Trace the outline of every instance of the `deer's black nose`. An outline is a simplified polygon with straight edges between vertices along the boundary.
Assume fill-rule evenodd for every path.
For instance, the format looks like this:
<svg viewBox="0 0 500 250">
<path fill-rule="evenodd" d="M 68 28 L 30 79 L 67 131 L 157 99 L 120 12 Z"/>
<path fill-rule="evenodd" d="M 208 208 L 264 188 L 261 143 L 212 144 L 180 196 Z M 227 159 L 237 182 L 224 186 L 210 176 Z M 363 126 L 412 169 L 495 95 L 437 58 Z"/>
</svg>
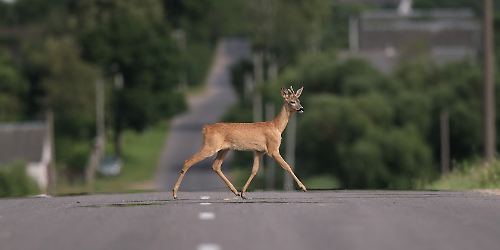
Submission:
<svg viewBox="0 0 500 250">
<path fill-rule="evenodd" d="M 298 113 L 303 113 L 304 112 L 304 108 L 302 107 L 301 108 L 300 107 L 298 111 L 300 112 Z"/>
</svg>

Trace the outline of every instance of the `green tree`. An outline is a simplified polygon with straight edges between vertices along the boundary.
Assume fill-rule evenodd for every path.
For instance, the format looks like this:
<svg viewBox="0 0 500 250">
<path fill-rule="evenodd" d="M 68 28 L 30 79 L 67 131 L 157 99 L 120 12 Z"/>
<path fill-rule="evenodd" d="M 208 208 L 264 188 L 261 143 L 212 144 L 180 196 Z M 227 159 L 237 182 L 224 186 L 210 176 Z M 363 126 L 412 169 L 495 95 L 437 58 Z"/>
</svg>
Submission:
<svg viewBox="0 0 500 250">
<path fill-rule="evenodd" d="M 338 178 L 342 187 L 359 188 L 409 188 L 416 187 L 420 181 L 432 178 L 434 171 L 434 161 L 431 148 L 426 136 L 432 127 L 430 115 L 433 103 L 430 95 L 425 94 L 426 84 L 423 80 L 435 75 L 434 71 L 418 78 L 410 78 L 403 69 L 397 77 L 384 76 L 366 62 L 359 59 L 336 60 L 335 54 L 325 53 L 320 55 L 309 55 L 302 58 L 298 64 L 282 72 L 277 82 L 295 85 L 299 83 L 305 85 L 305 92 L 303 103 L 307 107 L 307 112 L 299 118 L 297 153 L 297 171 L 304 176 L 314 176 L 320 174 L 329 174 Z M 265 89 L 268 97 L 277 92 L 280 84 L 275 84 Z M 401 79 L 413 79 L 403 84 Z"/>
<path fill-rule="evenodd" d="M 6 52 L 0 50 L 0 121 L 9 121 L 16 120 L 23 117 L 24 110 L 25 108 L 23 100 L 26 96 L 28 89 L 28 85 L 17 68 L 10 59 Z"/>
<path fill-rule="evenodd" d="M 307 1 L 266 0 L 246 1 L 246 22 L 250 25 L 249 30 L 249 35 L 253 42 L 255 48 L 275 57 L 278 63 L 283 66 L 296 60 L 298 55 L 305 51 L 313 52 L 321 50 L 322 32 L 326 18 L 330 10 L 328 1 L 318 0 Z"/>
<path fill-rule="evenodd" d="M 80 175 L 85 167 L 95 133 L 95 82 L 99 76 L 99 71 L 93 66 L 83 61 L 80 56 L 78 44 L 70 37 L 66 36 L 57 38 L 53 37 L 47 38 L 41 43 L 36 43 L 26 52 L 31 69 L 37 72 L 44 72 L 38 76 L 44 93 L 40 104 L 43 110 L 52 110 L 54 114 L 54 128 L 56 132 L 56 152 L 58 161 L 68 175 Z"/>
<path fill-rule="evenodd" d="M 360 4 L 354 3 L 350 3 L 346 1 L 341 2 L 339 1 L 331 1 L 330 11 L 326 18 L 325 25 L 324 33 L 322 41 L 322 48 L 348 48 L 349 24 L 349 19 L 354 16 L 358 15 L 358 14 L 367 7 Z"/>
<path fill-rule="evenodd" d="M 14 162 L 7 165 L 3 164 L 0 169 L 0 197 L 6 197 L 23 196 L 32 195 L 38 193 L 39 189 L 37 185 L 27 174 L 26 167 L 26 163 L 22 162 Z"/>
<path fill-rule="evenodd" d="M 81 31 L 79 38 L 82 45 L 84 58 L 91 62 L 98 64 L 106 75 L 112 77 L 118 75 L 123 75 L 123 86 L 116 88 L 113 94 L 113 127 L 115 138 L 116 154 L 120 156 L 120 144 L 122 131 L 127 128 L 140 131 L 149 125 L 163 118 L 169 117 L 183 110 L 185 106 L 183 95 L 177 91 L 178 77 L 177 67 L 175 60 L 177 53 L 168 28 L 165 24 L 161 2 L 156 0 L 140 1 L 100 1 L 94 0 L 79 3 L 78 8 L 78 20 Z"/>
<path fill-rule="evenodd" d="M 327 95 L 317 95 L 307 99 L 308 112 L 299 119 L 298 150 L 298 171 L 308 175 L 331 174 L 339 178 L 342 186 L 352 188 L 411 188 L 416 186 L 419 180 L 429 179 L 433 172 L 433 167 L 431 151 L 419 132 L 411 126 L 401 127 L 393 125 L 393 106 L 388 100 L 377 94 L 372 94 L 355 97 L 339 97 Z M 312 127 L 316 129 L 307 129 Z"/>
</svg>

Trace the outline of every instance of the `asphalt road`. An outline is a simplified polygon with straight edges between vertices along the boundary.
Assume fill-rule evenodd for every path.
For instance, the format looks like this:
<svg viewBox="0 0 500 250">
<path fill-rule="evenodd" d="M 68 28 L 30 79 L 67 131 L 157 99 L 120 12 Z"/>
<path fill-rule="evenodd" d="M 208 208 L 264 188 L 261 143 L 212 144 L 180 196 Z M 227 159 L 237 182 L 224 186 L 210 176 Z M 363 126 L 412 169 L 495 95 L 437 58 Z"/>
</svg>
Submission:
<svg viewBox="0 0 500 250">
<path fill-rule="evenodd" d="M 166 140 L 164 149 L 159 161 L 156 177 L 157 189 L 162 190 L 171 190 L 184 161 L 189 157 L 200 149 L 202 140 L 201 129 L 204 124 L 218 122 L 230 106 L 236 102 L 236 95 L 230 83 L 230 67 L 235 63 L 246 57 L 250 56 L 250 48 L 249 44 L 246 40 L 238 39 L 228 39 L 220 41 L 216 50 L 211 68 L 206 80 L 206 89 L 202 94 L 188 98 L 189 111 L 172 119 L 171 127 Z M 191 168 L 182 183 L 181 190 L 221 190 L 225 188 L 224 184 L 217 175 L 213 173 L 210 167 L 213 161 L 213 157 L 197 164 Z"/>
<path fill-rule="evenodd" d="M 468 192 L 330 191 L 305 192 L 250 192 L 248 201 L 233 197 L 230 192 L 180 192 L 180 200 L 170 200 L 170 193 L 98 195 L 48 198 L 0 199 L 0 250 L 60 249 L 120 249 L 201 249 L 206 250 L 227 249 L 285 249 L 289 250 L 318 249 L 379 249 L 383 250 L 442 249 L 459 250 L 500 249 L 500 196 Z"/>
</svg>

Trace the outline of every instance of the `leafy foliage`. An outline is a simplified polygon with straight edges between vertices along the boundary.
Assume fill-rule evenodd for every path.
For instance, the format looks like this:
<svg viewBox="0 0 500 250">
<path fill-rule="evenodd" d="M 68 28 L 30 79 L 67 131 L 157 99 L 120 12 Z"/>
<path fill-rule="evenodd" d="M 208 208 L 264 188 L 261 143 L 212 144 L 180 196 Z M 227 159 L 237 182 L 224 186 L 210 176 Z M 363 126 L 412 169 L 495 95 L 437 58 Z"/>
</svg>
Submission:
<svg viewBox="0 0 500 250">
<path fill-rule="evenodd" d="M 263 86 L 264 99 L 280 105 L 279 88 L 284 84 L 305 85 L 304 104 L 307 111 L 299 120 L 298 171 L 307 177 L 332 176 L 343 187 L 407 188 L 419 185 L 419 180 L 431 179 L 439 158 L 439 114 L 448 111 L 450 118 L 451 156 L 457 161 L 472 157 L 482 151 L 481 78 L 481 69 L 476 62 L 465 62 L 439 67 L 430 60 L 425 48 L 411 48 L 404 52 L 398 70 L 392 75 L 383 75 L 366 62 L 356 59 L 338 60 L 335 50 L 347 47 L 349 17 L 371 6 L 342 1 L 232 0 L 205 1 L 189 0 L 104 1 L 100 0 L 73 1 L 69 0 L 18 0 L 13 4 L 0 3 L 0 25 L 18 35 L 0 37 L 0 42 L 10 53 L 0 52 L 0 121 L 40 117 L 46 109 L 53 109 L 55 114 L 57 159 L 64 169 L 76 175 L 82 172 L 94 137 L 94 83 L 99 77 L 107 83 L 107 112 L 112 119 L 107 120 L 117 135 L 128 129 L 140 131 L 183 110 L 185 106 L 183 94 L 178 89 L 179 81 L 194 85 L 202 82 L 216 41 L 220 36 L 242 36 L 251 39 L 255 49 L 266 53 L 265 63 L 276 60 L 281 71 L 276 83 Z M 481 15 L 481 1 L 449 0 L 442 1 L 414 0 L 415 8 L 456 7 L 471 7 L 476 14 Z M 254 70 L 248 61 L 233 68 L 234 85 L 242 96 L 244 90 L 243 74 Z M 247 101 L 233 109 L 227 120 L 249 121 L 250 109 Z M 113 87 L 113 78 L 121 73 L 124 81 L 123 89 Z"/>
<path fill-rule="evenodd" d="M 27 93 L 28 87 L 26 83 L 18 69 L 14 66 L 9 57 L 4 51 L 0 50 L 0 121 L 9 121 L 16 120 L 22 117 L 23 111 L 24 113 L 23 100 Z"/>
<path fill-rule="evenodd" d="M 82 173 L 91 146 L 88 142 L 89 138 L 93 138 L 95 125 L 95 82 L 98 76 L 98 69 L 80 58 L 78 44 L 69 36 L 57 38 L 53 37 L 45 39 L 42 43 L 33 44 L 26 49 L 26 64 L 33 72 L 44 72 L 37 75 L 41 78 L 38 83 L 43 89 L 44 95 L 40 102 L 44 109 L 51 109 L 54 114 L 54 128 L 56 132 L 56 153 L 61 166 L 64 170 L 74 174 Z"/>
<path fill-rule="evenodd" d="M 414 188 L 431 179 L 436 175 L 436 166 L 439 159 L 439 116 L 444 110 L 450 113 L 451 156 L 455 160 L 462 160 L 472 157 L 480 152 L 482 142 L 481 127 L 481 117 L 480 70 L 476 64 L 467 61 L 439 67 L 435 65 L 425 56 L 413 56 L 402 63 L 393 75 L 383 75 L 365 62 L 359 59 L 337 60 L 335 56 L 329 53 L 305 56 L 296 66 L 288 68 L 281 73 L 277 82 L 268 86 L 265 90 L 267 99 L 278 103 L 282 101 L 274 97 L 282 85 L 277 83 L 286 83 L 298 86 L 304 84 L 306 92 L 302 100 L 307 112 L 299 117 L 297 152 L 297 172 L 304 177 L 326 174 L 335 176 L 343 188 Z"/>
<path fill-rule="evenodd" d="M 0 166 L 0 197 L 24 196 L 32 194 L 35 194 L 39 191 L 37 185 L 27 176 L 26 171 L 25 163 L 21 162 L 15 162 L 6 166 Z"/>
<path fill-rule="evenodd" d="M 182 98 L 176 98 L 180 95 L 174 89 L 178 81 L 176 71 L 176 65 L 173 59 L 177 54 L 168 30 L 163 22 L 163 15 L 160 1 L 151 0 L 146 3 L 134 1 L 120 1 L 112 2 L 88 1 L 81 4 L 79 14 L 79 22 L 83 30 L 80 35 L 80 39 L 83 46 L 83 56 L 90 61 L 99 65 L 108 74 L 123 74 L 123 89 L 116 91 L 113 103 L 115 134 L 126 128 L 131 128 L 139 131 L 163 117 L 172 115 L 183 110 L 185 106 Z"/>
<path fill-rule="evenodd" d="M 112 124 L 117 134 L 126 129 L 142 130 L 183 110 L 185 106 L 183 94 L 178 91 L 179 69 L 175 59 L 179 56 L 177 47 L 172 39 L 171 32 L 163 11 L 163 2 L 159 0 L 137 1 L 102 1 L 98 0 L 82 1 L 57 0 L 53 1 L 27 0 L 19 0 L 12 4 L 0 3 L 0 12 L 9 14 L 0 19 L 1 26 L 17 32 L 5 42 L 1 41 L 17 61 L 12 63 L 3 53 L 0 57 L 0 73 L 1 87 L 0 102 L 6 102 L 1 107 L 1 120 L 13 120 L 23 117 L 39 120 L 48 108 L 54 111 L 57 158 L 59 166 L 70 176 L 81 174 L 86 163 L 95 135 L 95 83 L 99 78 L 105 82 L 107 93 L 107 113 L 111 118 L 106 122 Z M 112 91 L 111 83 L 117 72 L 123 74 L 124 86 L 120 91 Z"/>
<path fill-rule="evenodd" d="M 296 60 L 298 55 L 305 50 L 315 51 L 320 49 L 322 40 L 322 32 L 324 28 L 325 19 L 329 13 L 330 7 L 328 1 L 319 0 L 301 1 L 271 0 L 272 1 L 261 0 L 257 1 L 246 1 L 246 8 L 247 12 L 245 16 L 250 27 L 248 33 L 253 39 L 254 45 L 257 49 L 265 51 L 275 56 L 280 65 L 285 65 Z"/>
<path fill-rule="evenodd" d="M 450 174 L 444 176 L 429 184 L 426 188 L 437 189 L 456 189 L 460 190 L 469 189 L 496 189 L 500 188 L 500 163 L 496 161 L 487 166 L 480 160 L 474 159 L 476 160 L 469 160 L 459 164 Z"/>
</svg>

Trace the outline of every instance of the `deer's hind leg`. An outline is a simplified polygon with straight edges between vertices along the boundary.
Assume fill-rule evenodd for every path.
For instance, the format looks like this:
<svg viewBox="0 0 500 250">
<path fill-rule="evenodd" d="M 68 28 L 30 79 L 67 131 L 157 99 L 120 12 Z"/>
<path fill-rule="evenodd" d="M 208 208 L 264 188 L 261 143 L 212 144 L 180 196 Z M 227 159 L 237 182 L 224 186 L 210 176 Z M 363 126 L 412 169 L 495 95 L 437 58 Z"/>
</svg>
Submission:
<svg viewBox="0 0 500 250">
<path fill-rule="evenodd" d="M 246 191 L 251 182 L 257 173 L 259 169 L 260 165 L 260 159 L 263 153 L 261 152 L 257 152 L 257 150 L 254 154 L 254 160 L 251 174 L 248 179 L 241 192 L 241 197 L 245 199 L 247 198 L 243 195 Z"/>
<path fill-rule="evenodd" d="M 214 151 L 207 148 L 208 147 L 203 147 L 200 151 L 196 153 L 190 158 L 186 160 L 185 161 L 181 171 L 180 172 L 179 176 L 172 190 L 174 199 L 177 199 L 177 192 L 186 172 L 188 171 L 190 167 L 206 158 L 211 156 L 215 153 Z"/>
<path fill-rule="evenodd" d="M 221 169 L 221 166 L 226 155 L 229 150 L 228 149 L 224 149 L 224 150 L 219 151 L 215 160 L 212 166 L 214 172 L 216 172 L 219 177 L 223 180 L 228 187 L 236 196 L 240 196 L 240 195 L 234 186 L 227 178 L 223 173 Z"/>
</svg>

